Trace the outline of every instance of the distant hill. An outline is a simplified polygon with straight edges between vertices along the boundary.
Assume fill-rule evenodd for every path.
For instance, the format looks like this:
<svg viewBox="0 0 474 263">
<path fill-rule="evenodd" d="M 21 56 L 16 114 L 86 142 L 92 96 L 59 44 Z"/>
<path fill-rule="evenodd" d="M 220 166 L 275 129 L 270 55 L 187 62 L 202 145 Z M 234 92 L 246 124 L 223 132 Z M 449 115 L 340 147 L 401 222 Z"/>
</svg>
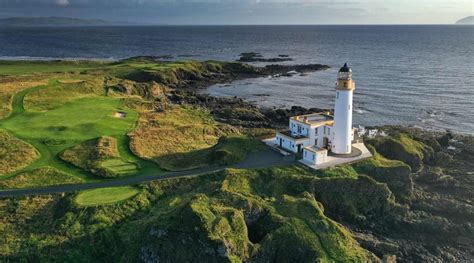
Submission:
<svg viewBox="0 0 474 263">
<path fill-rule="evenodd" d="M 12 17 L 8 18 L 0 19 L 0 26 L 75 26 L 98 25 L 106 25 L 119 24 L 113 22 L 97 19 L 84 19 L 61 17 Z"/>
<path fill-rule="evenodd" d="M 456 24 L 469 24 L 474 25 L 474 16 L 469 16 L 467 17 L 466 17 L 456 22 Z"/>
</svg>

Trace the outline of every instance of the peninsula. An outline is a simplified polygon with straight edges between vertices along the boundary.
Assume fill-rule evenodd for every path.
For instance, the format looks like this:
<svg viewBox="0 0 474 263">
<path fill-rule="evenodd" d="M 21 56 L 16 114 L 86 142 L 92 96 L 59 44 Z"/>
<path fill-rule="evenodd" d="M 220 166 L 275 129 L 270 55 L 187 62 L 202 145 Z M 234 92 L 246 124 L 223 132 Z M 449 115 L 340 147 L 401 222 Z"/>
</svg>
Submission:
<svg viewBox="0 0 474 263">
<path fill-rule="evenodd" d="M 345 124 L 337 130 L 345 137 L 321 137 L 323 146 L 329 146 L 328 138 L 336 138 L 332 152 L 349 151 L 353 132 L 348 113 L 341 115 L 336 111 L 347 108 L 353 89 L 350 70 L 343 67 L 338 76 L 339 103 L 335 113 L 327 109 L 293 107 L 289 109 L 272 109 L 262 108 L 238 98 L 218 98 L 198 92 L 212 84 L 279 74 L 284 78 L 298 75 L 287 72 L 303 73 L 329 69 L 327 65 L 272 65 L 259 67 L 237 62 L 209 61 L 165 61 L 152 57 L 137 57 L 113 62 L 83 61 L 0 61 L 0 257 L 6 261 L 165 262 L 333 262 L 412 262 L 467 261 L 472 257 L 473 229 L 471 224 L 474 208 L 468 197 L 474 195 L 474 138 L 470 136 L 395 126 L 369 127 L 360 135 L 372 158 L 314 170 L 296 161 L 296 154 L 284 156 L 266 146 L 261 140 L 273 138 L 289 127 L 288 121 L 299 116 L 301 125 L 306 115 L 318 113 L 337 117 L 321 125 L 322 129 Z M 307 145 L 309 151 L 318 145 Z"/>
</svg>

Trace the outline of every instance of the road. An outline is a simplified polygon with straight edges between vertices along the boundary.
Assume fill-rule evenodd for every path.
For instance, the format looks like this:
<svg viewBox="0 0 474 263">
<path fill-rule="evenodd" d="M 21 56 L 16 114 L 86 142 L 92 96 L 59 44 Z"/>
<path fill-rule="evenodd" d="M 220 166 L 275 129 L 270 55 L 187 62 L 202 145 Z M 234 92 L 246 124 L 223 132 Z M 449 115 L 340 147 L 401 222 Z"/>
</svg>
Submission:
<svg viewBox="0 0 474 263">
<path fill-rule="evenodd" d="M 239 164 L 223 167 L 210 167 L 199 169 L 186 171 L 172 172 L 167 172 L 156 175 L 138 176 L 115 180 L 82 184 L 62 185 L 28 189 L 22 189 L 0 190 L 0 197 L 16 197 L 32 195 L 50 194 L 81 191 L 80 190 L 94 189 L 106 187 L 114 187 L 132 185 L 153 181 L 182 177 L 192 177 L 222 171 L 227 168 L 253 169 L 258 168 L 265 168 L 290 165 L 295 162 L 293 158 L 284 157 L 277 153 L 269 149 L 261 152 L 248 154 L 246 160 Z"/>
</svg>

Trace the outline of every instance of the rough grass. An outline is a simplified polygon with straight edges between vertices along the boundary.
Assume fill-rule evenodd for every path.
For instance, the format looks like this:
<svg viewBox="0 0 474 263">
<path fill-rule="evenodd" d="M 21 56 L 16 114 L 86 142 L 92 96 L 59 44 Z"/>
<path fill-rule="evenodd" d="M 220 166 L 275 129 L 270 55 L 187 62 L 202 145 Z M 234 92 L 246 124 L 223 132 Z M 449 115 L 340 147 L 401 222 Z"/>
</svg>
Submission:
<svg viewBox="0 0 474 263">
<path fill-rule="evenodd" d="M 26 89 L 38 86 L 45 85 L 48 83 L 48 79 L 29 77 L 28 78 L 24 77 L 9 77 L 0 81 L 0 119 L 7 117 L 10 113 L 12 109 L 11 105 L 14 94 L 23 90 Z"/>
<path fill-rule="evenodd" d="M 136 173 L 138 170 L 137 164 L 120 158 L 120 154 L 118 150 L 117 141 L 115 138 L 105 136 L 96 139 L 90 140 L 65 150 L 60 154 L 60 158 L 76 166 L 84 169 L 100 177 L 109 178 L 131 174 Z"/>
<path fill-rule="evenodd" d="M 184 170 L 197 168 L 212 165 L 226 165 L 236 163 L 244 160 L 248 152 L 261 150 L 265 147 L 257 140 L 230 130 L 214 121 L 208 112 L 202 108 L 198 108 L 175 106 L 170 109 L 160 113 L 143 113 L 140 119 L 139 124 L 137 129 L 129 134 L 131 141 L 131 149 L 138 156 L 155 161 L 163 168 L 169 170 Z"/>
<path fill-rule="evenodd" d="M 24 106 L 26 110 L 43 111 L 54 109 L 60 106 L 78 99 L 84 98 L 88 98 L 96 96 L 103 95 L 104 93 L 102 78 L 98 78 L 85 81 L 70 79 L 55 83 L 55 85 L 47 89 L 36 90 L 27 94 L 24 99 Z"/>
<path fill-rule="evenodd" d="M 129 134 L 131 140 L 130 145 L 133 152 L 140 157 L 156 161 L 162 168 L 173 168 L 182 155 L 195 151 L 204 150 L 217 144 L 219 138 L 222 134 L 218 127 L 216 122 L 212 119 L 207 111 L 198 108 L 184 107 L 174 107 L 162 113 L 143 113 L 140 119 L 137 129 Z M 183 163 L 183 168 L 186 168 L 186 163 Z"/>
<path fill-rule="evenodd" d="M 138 189 L 131 187 L 126 186 L 124 187 L 102 188 L 99 189 L 87 190 L 80 193 L 74 198 L 75 203 L 81 206 L 94 206 L 110 204 L 125 200 L 130 198 L 139 193 Z"/>
<path fill-rule="evenodd" d="M 81 178 L 75 177 L 59 171 L 55 169 L 50 167 L 46 167 L 24 172 L 19 174 L 14 177 L 0 181 L 0 188 L 32 188 L 46 186 L 66 184 L 75 184 L 85 182 Z"/>
<path fill-rule="evenodd" d="M 2 176 L 20 169 L 26 167 L 39 157 L 39 153 L 34 147 L 27 143 L 13 136 L 5 131 L 0 129 L 0 176 Z"/>
</svg>

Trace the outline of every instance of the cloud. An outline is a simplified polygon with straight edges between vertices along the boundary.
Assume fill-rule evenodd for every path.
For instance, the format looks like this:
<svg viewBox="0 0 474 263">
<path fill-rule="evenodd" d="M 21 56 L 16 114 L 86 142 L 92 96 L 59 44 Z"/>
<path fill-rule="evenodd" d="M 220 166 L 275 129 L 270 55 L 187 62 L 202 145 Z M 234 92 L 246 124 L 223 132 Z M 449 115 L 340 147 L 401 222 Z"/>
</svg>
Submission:
<svg viewBox="0 0 474 263">
<path fill-rule="evenodd" d="M 68 6 L 70 4 L 69 0 L 56 0 L 56 4 L 60 5 L 61 6 Z"/>
</svg>

